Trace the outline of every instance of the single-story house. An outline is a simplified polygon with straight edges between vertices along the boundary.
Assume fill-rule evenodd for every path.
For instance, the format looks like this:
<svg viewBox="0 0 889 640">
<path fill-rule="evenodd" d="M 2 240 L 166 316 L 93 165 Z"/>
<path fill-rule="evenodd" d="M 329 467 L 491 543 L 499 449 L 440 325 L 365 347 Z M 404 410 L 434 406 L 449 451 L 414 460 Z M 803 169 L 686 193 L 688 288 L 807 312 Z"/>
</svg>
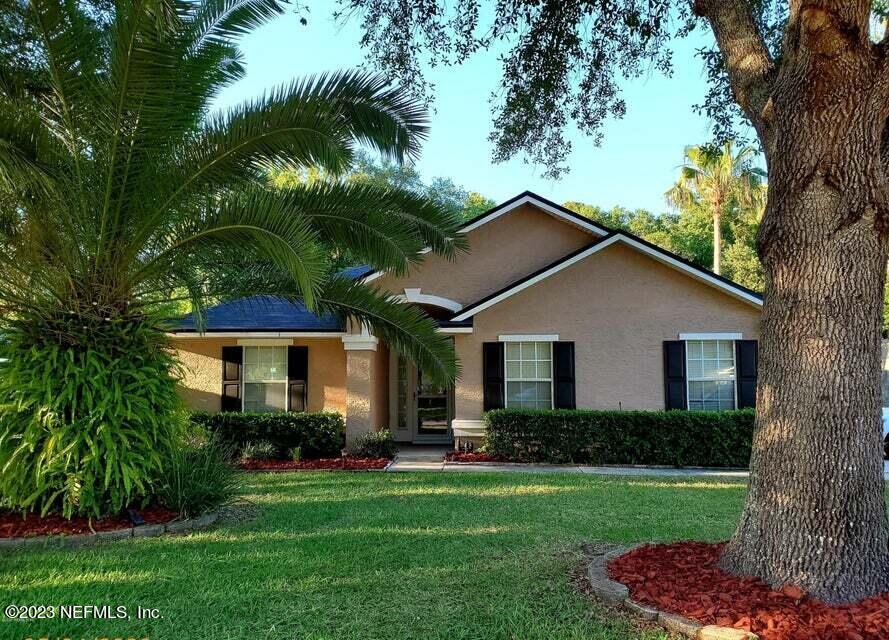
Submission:
<svg viewBox="0 0 889 640">
<path fill-rule="evenodd" d="M 439 323 L 439 330 L 451 337 L 463 371 L 455 385 L 446 389 L 426 381 L 421 371 L 364 328 L 341 325 L 335 317 L 315 315 L 299 305 L 272 299 L 247 299 L 210 308 L 203 334 L 187 321 L 171 333 L 186 371 L 181 388 L 189 407 L 211 411 L 339 411 L 346 416 L 348 441 L 370 430 L 389 428 L 397 441 L 447 443 L 484 436 L 483 412 L 498 407 L 552 408 L 721 410 L 752 406 L 755 400 L 761 295 L 624 231 L 610 229 L 527 191 L 462 225 L 469 250 L 451 261 L 429 252 L 424 262 L 401 278 L 359 266 L 348 273 L 390 293 L 405 304 L 417 304 Z"/>
</svg>

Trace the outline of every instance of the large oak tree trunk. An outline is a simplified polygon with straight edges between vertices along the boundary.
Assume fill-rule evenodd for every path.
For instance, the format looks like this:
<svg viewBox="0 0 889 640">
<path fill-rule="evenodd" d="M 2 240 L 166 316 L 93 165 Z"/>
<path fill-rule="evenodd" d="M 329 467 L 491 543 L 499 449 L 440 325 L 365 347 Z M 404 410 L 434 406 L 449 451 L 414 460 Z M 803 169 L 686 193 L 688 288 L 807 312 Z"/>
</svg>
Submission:
<svg viewBox="0 0 889 640">
<path fill-rule="evenodd" d="M 881 67 L 864 36 L 848 27 L 866 8 L 852 7 L 847 14 L 797 7 L 789 25 L 784 62 L 762 111 L 769 171 L 769 200 L 758 241 L 767 283 L 761 328 L 759 384 L 749 492 L 739 526 L 723 555 L 722 566 L 735 573 L 758 576 L 774 586 L 793 584 L 828 602 L 848 602 L 889 590 L 889 528 L 885 506 L 881 436 L 880 335 L 886 260 L 886 173 L 880 152 L 887 112 L 876 83 Z"/>
<path fill-rule="evenodd" d="M 880 331 L 886 253 L 868 221 L 835 230 L 846 216 L 841 195 L 818 179 L 804 193 L 789 197 L 785 205 L 782 249 L 772 251 L 765 264 L 767 291 L 763 315 L 756 425 L 749 492 L 740 524 L 724 555 L 723 566 L 735 573 L 758 576 L 775 586 L 794 583 L 822 599 L 833 602 L 848 601 L 889 590 L 889 531 L 884 503 L 880 410 Z"/>
</svg>

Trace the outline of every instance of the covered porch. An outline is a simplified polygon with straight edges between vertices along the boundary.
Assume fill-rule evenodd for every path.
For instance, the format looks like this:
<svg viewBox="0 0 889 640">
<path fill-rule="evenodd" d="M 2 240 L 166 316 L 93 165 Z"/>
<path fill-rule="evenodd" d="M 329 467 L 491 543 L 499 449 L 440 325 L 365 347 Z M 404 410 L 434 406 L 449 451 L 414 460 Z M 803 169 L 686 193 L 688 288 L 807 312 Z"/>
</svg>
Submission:
<svg viewBox="0 0 889 640">
<path fill-rule="evenodd" d="M 453 444 L 454 386 L 439 386 L 432 382 L 416 364 L 388 347 L 384 342 L 369 334 L 343 337 L 343 345 L 346 355 L 346 435 L 348 444 L 367 432 L 388 429 L 396 442 L 433 445 L 449 445 Z"/>
</svg>

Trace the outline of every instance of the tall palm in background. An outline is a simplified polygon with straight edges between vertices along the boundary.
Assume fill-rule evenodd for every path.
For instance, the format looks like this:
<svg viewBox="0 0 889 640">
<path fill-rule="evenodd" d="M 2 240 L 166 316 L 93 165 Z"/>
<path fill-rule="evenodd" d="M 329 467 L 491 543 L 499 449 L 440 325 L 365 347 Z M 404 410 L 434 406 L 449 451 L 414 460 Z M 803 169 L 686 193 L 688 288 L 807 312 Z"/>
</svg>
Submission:
<svg viewBox="0 0 889 640">
<path fill-rule="evenodd" d="M 398 162 L 417 156 L 428 129 L 425 109 L 379 77 L 357 72 L 336 73 L 297 81 L 219 114 L 208 110 L 220 90 L 244 75 L 236 40 L 284 9 L 276 0 L 136 0 L 116 3 L 108 28 L 99 30 L 78 3 L 64 0 L 32 0 L 27 18 L 37 36 L 46 86 L 37 97 L 10 69 L 0 70 L 0 264 L 1 348 L 9 362 L 0 384 L 0 476 L 0 499 L 17 508 L 101 513 L 150 493 L 151 478 L 172 438 L 175 407 L 175 364 L 169 355 L 164 331 L 172 301 L 186 299 L 199 317 L 208 304 L 249 295 L 266 294 L 305 303 L 310 309 L 331 312 L 362 322 L 443 382 L 457 375 L 453 349 L 423 314 L 357 282 L 339 276 L 332 259 L 333 247 L 377 268 L 404 273 L 424 246 L 452 257 L 459 219 L 426 198 L 406 190 L 328 181 L 279 189 L 268 187 L 268 171 L 317 167 L 333 177 L 346 171 L 360 144 Z"/>
<path fill-rule="evenodd" d="M 736 153 L 732 141 L 727 141 L 721 147 L 707 146 L 690 146 L 685 149 L 685 163 L 681 166 L 679 180 L 665 195 L 668 203 L 682 209 L 699 209 L 707 212 L 712 219 L 713 229 L 713 257 L 712 268 L 715 273 L 721 273 L 722 242 L 722 231 L 723 223 L 727 217 L 750 211 L 761 211 L 765 204 L 764 171 L 754 166 L 756 151 L 753 147 L 742 147 Z"/>
</svg>

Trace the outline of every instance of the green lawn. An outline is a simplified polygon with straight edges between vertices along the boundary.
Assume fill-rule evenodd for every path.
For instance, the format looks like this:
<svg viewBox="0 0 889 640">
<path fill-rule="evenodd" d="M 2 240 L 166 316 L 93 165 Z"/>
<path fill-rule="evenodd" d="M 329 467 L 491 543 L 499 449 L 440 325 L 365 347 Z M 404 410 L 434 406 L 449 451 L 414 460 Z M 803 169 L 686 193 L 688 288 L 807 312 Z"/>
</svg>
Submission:
<svg viewBox="0 0 889 640">
<path fill-rule="evenodd" d="M 390 474 L 300 473 L 245 476 L 246 496 L 260 507 L 257 519 L 190 536 L 138 540 L 76 551 L 30 551 L 0 558 L 0 604 L 80 604 L 140 606 L 160 609 L 162 620 L 12 622 L 0 619 L 0 638 L 126 636 L 155 639 L 296 638 L 440 638 L 595 639 L 663 638 L 657 631 L 643 634 L 574 593 L 567 574 L 578 563 L 577 544 L 583 540 L 618 541 L 696 539 L 719 540 L 730 536 L 742 504 L 744 483 L 530 474 Z"/>
</svg>

